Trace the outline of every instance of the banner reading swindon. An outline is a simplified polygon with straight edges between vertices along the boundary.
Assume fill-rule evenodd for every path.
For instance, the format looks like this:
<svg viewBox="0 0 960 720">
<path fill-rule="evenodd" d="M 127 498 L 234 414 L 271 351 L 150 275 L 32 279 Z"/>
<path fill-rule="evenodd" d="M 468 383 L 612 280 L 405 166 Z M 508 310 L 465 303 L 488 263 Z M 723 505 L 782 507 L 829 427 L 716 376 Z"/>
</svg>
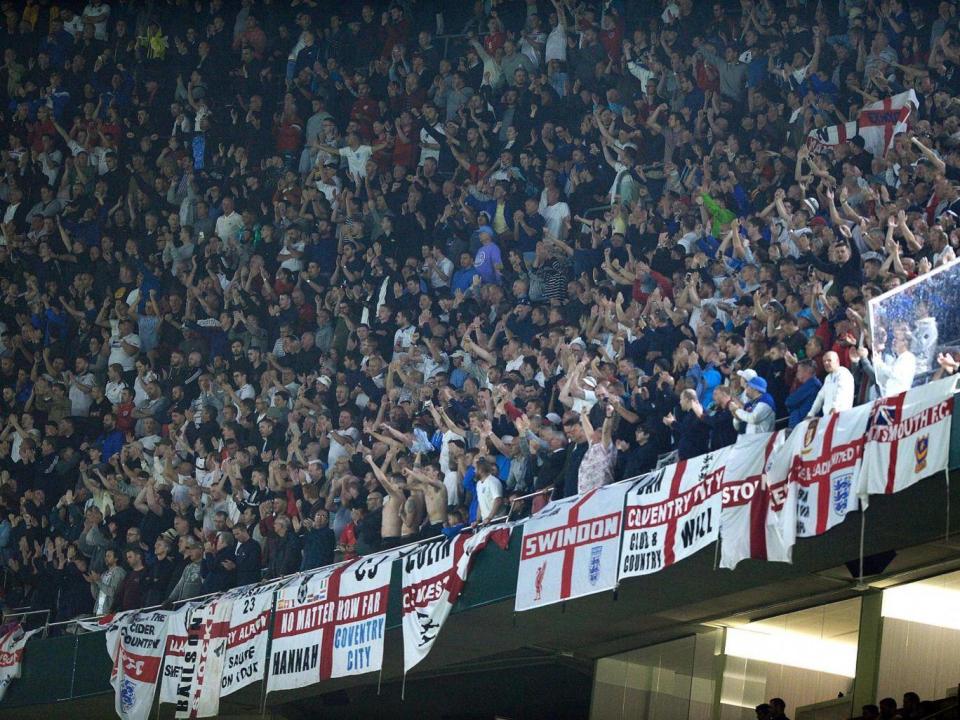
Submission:
<svg viewBox="0 0 960 720">
<path fill-rule="evenodd" d="M 722 486 L 729 447 L 676 463 L 642 476 L 631 484 L 626 496 L 625 520 L 618 580 L 655 573 L 697 552 L 718 539 L 722 504 Z"/>
<path fill-rule="evenodd" d="M 508 525 L 486 526 L 471 535 L 462 533 L 454 537 L 421 544 L 402 555 L 402 624 L 404 644 L 404 673 L 408 672 L 428 655 L 453 606 L 459 597 L 467 578 L 474 557 L 491 539 L 503 549 L 507 547 L 512 527 Z"/>
<path fill-rule="evenodd" d="M 864 438 L 863 461 L 859 486 L 861 498 L 865 502 L 868 494 L 892 494 L 908 488 L 924 477 L 943 471 L 948 467 L 952 417 L 957 379 L 952 376 L 937 381 L 918 386 L 900 394 L 875 401 L 871 407 L 868 427 Z"/>
<path fill-rule="evenodd" d="M 267 687 L 268 692 L 291 689 L 317 683 L 324 679 L 379 671 L 382 665 L 385 625 L 392 562 L 399 554 L 391 551 L 364 557 L 349 563 L 321 569 L 314 573 L 294 578 L 283 585 L 277 593 Z"/>
<path fill-rule="evenodd" d="M 601 487 L 579 496 L 572 496 L 551 502 L 525 522 L 515 601 L 515 611 L 521 611 L 544 606 L 569 599 L 613 589 L 617 582 L 617 563 L 620 544 L 624 498 L 631 483 L 625 482 Z"/>
</svg>

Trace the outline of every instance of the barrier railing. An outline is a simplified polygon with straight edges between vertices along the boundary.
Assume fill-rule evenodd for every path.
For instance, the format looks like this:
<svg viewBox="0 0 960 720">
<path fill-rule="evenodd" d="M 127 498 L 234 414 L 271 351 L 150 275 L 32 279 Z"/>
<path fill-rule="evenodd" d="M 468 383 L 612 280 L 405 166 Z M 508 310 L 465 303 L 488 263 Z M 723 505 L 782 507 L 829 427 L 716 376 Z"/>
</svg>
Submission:
<svg viewBox="0 0 960 720">
<path fill-rule="evenodd" d="M 485 527 L 489 525 L 505 523 L 513 519 L 514 509 L 518 503 L 525 502 L 538 496 L 547 495 L 547 502 L 552 498 L 553 487 L 536 491 L 511 499 L 506 513 L 493 519 L 482 525 L 467 527 L 461 532 L 475 532 L 478 527 Z M 63 628 L 63 632 L 70 633 L 73 625 L 73 632 L 79 632 L 79 621 L 95 621 L 112 614 L 106 613 L 82 617 L 78 617 L 52 623 L 49 622 L 50 610 L 36 610 L 23 614 L 46 614 L 47 619 L 44 625 L 44 636 L 46 637 L 51 629 Z M 223 590 L 176 601 L 171 604 L 163 604 L 139 608 L 140 613 L 172 606 L 175 607 L 223 594 Z M 292 579 L 321 570 L 325 567 L 332 567 L 343 563 L 339 561 L 329 565 L 289 574 L 281 577 L 262 580 L 261 584 L 286 582 Z M 408 551 L 415 547 L 438 541 L 443 536 L 438 536 L 414 541 L 391 549 L 393 551 Z"/>
</svg>

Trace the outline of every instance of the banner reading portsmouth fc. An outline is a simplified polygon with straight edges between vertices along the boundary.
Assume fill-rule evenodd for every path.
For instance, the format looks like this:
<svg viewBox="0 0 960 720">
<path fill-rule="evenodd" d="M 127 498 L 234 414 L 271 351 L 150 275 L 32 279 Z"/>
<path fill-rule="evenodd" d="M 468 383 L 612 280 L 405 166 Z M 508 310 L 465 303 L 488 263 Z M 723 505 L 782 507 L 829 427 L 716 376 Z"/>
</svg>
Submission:
<svg viewBox="0 0 960 720">
<path fill-rule="evenodd" d="M 859 493 L 864 500 L 868 494 L 891 494 L 907 488 L 923 478 L 946 469 L 948 465 L 951 427 L 956 377 L 949 377 L 934 382 L 918 386 L 897 395 L 875 401 L 871 407 L 869 423 L 864 439 L 863 461 Z"/>
<path fill-rule="evenodd" d="M 595 593 L 613 589 L 617 582 L 617 565 L 623 514 L 624 498 L 630 483 L 620 483 L 598 488 L 583 495 L 564 498 L 550 503 L 525 523 L 514 608 L 521 611 Z"/>
<path fill-rule="evenodd" d="M 277 596 L 267 689 L 271 691 L 291 689 L 317 683 L 324 679 L 379 671 L 382 665 L 385 626 L 391 567 L 396 551 L 366 557 L 295 578 L 281 587 Z"/>
<path fill-rule="evenodd" d="M 619 571 L 619 579 L 655 573 L 693 554 L 717 540 L 719 533 L 725 463 L 729 447 L 716 452 L 681 461 L 642 476 L 632 484 L 626 496 L 625 523 Z"/>
<path fill-rule="evenodd" d="M 500 525 L 484 527 L 471 535 L 463 533 L 453 537 L 422 544 L 402 554 L 402 624 L 404 644 L 404 673 L 408 672 L 428 655 L 453 606 L 459 597 L 467 578 L 474 557 L 491 539 L 505 549 L 512 527 Z"/>
</svg>

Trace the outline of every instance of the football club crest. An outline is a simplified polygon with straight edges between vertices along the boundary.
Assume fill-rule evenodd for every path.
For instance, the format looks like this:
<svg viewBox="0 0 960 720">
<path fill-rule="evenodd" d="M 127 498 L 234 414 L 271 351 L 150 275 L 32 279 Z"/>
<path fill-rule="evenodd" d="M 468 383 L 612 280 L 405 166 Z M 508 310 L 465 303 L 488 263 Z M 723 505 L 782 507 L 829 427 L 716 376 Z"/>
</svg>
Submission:
<svg viewBox="0 0 960 720">
<path fill-rule="evenodd" d="M 805 455 L 810 453 L 813 449 L 812 447 L 813 441 L 816 435 L 819 422 L 819 418 L 813 418 L 808 423 L 804 434 L 803 447 L 800 453 Z"/>
<path fill-rule="evenodd" d="M 915 463 L 915 473 L 919 473 L 925 470 L 927 466 L 927 462 L 929 447 L 929 435 L 924 435 L 917 438 L 914 449 Z"/>
</svg>

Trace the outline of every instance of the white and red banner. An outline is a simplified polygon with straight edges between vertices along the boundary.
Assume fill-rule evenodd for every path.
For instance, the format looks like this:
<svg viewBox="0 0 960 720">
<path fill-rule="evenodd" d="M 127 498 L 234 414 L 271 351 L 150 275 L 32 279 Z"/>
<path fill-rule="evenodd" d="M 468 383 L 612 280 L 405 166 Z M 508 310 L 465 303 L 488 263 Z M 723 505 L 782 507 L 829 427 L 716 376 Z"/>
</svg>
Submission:
<svg viewBox="0 0 960 720">
<path fill-rule="evenodd" d="M 277 594 L 267 691 L 291 689 L 317 683 L 325 679 L 379 671 L 382 665 L 387 605 L 392 562 L 399 554 L 392 551 L 364 557 L 348 563 L 322 569 L 314 573 L 293 579 L 282 587 Z"/>
<path fill-rule="evenodd" d="M 601 487 L 579 496 L 572 496 L 551 502 L 525 522 L 514 610 L 523 611 L 615 588 L 617 583 L 617 565 L 622 527 L 624 499 L 630 483 L 619 483 Z"/>
<path fill-rule="evenodd" d="M 771 459 L 786 439 L 786 430 L 770 433 L 741 435 L 727 457 L 722 487 L 722 508 L 720 524 L 721 549 L 719 567 L 733 569 L 741 560 L 750 559 L 789 562 L 790 550 L 781 544 L 779 536 L 767 523 L 767 514 L 770 504 L 770 495 L 764 479 L 764 473 L 768 472 Z"/>
<path fill-rule="evenodd" d="M 181 661 L 175 712 L 175 718 L 193 718 L 212 717 L 218 715 L 221 692 L 221 681 L 227 649 L 233 601 L 228 595 L 219 595 L 205 602 L 191 612 L 187 621 L 187 637 Z"/>
<path fill-rule="evenodd" d="M 422 544 L 402 554 L 402 625 L 404 644 L 404 673 L 408 672 L 429 654 L 440 631 L 464 587 L 474 557 L 491 539 L 502 548 L 506 548 L 512 527 L 503 525 L 485 527 L 470 535 L 462 533 L 454 537 Z"/>
<path fill-rule="evenodd" d="M 897 395 L 875 401 L 870 408 L 870 416 L 864 440 L 860 493 L 863 500 L 870 494 L 892 494 L 908 488 L 924 477 L 943 471 L 948 467 L 952 417 L 957 379 L 953 376 L 919 386 Z"/>
<path fill-rule="evenodd" d="M 163 654 L 165 649 L 167 622 L 171 613 L 167 611 L 151 611 L 143 612 L 130 611 L 114 616 L 106 616 L 97 623 L 97 628 L 106 630 L 107 651 L 112 661 L 111 683 L 115 692 L 115 711 L 122 720 L 147 720 L 152 708 Z"/>
<path fill-rule="evenodd" d="M 229 591 L 226 596 L 232 601 L 232 611 L 227 642 L 227 651 L 220 681 L 220 696 L 227 696 L 263 678 L 265 673 L 267 644 L 275 591 L 279 586 L 279 582 L 267 585 L 248 585 Z"/>
<path fill-rule="evenodd" d="M 673 464 L 644 475 L 632 483 L 626 495 L 623 540 L 619 568 L 618 580 L 657 572 L 697 552 L 719 539 L 722 487 L 729 448 L 723 449 Z"/>
<path fill-rule="evenodd" d="M 7 689 L 15 679 L 20 677 L 25 646 L 30 638 L 40 630 L 24 631 L 20 625 L 14 625 L 0 637 L 0 701 L 4 698 Z"/>
<path fill-rule="evenodd" d="M 864 435 L 870 412 L 870 405 L 861 405 L 845 411 L 803 421 L 795 427 L 787 441 L 772 457 L 767 478 L 771 499 L 767 521 L 785 548 L 792 548 L 796 537 L 810 537 L 820 535 L 843 521 L 848 513 L 858 510 L 859 504 L 858 494 Z"/>
<path fill-rule="evenodd" d="M 179 681 L 182 663 L 187 642 L 187 624 L 191 613 L 200 603 L 186 603 L 170 613 L 167 623 L 164 654 L 161 672 L 159 693 L 160 697 L 160 703 L 169 704 L 176 704 L 178 697 Z M 186 698 L 189 688 L 184 687 L 184 698 Z"/>
<path fill-rule="evenodd" d="M 895 136 L 908 130 L 908 121 L 912 112 L 920 104 L 913 89 L 864 106 L 855 121 L 814 129 L 808 135 L 808 143 L 814 146 L 833 146 L 843 144 L 857 136 L 863 138 L 866 151 L 876 156 L 883 156 L 893 145 Z"/>
</svg>

